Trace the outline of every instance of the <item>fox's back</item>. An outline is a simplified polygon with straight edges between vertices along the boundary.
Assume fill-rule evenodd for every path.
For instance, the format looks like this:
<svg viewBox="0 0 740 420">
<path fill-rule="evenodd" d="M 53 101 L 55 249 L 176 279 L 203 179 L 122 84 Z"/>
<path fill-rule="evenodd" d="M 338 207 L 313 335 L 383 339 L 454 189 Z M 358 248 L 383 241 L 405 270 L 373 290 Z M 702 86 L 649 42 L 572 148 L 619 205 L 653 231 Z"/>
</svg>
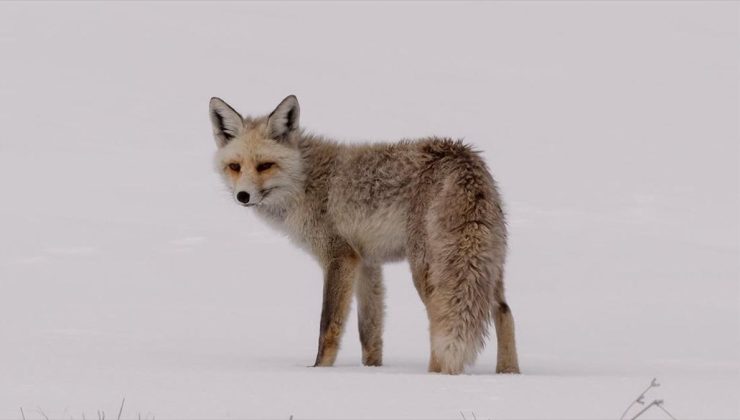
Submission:
<svg viewBox="0 0 740 420">
<path fill-rule="evenodd" d="M 441 186 L 446 172 L 453 171 L 460 160 L 472 159 L 479 160 L 478 156 L 466 146 L 457 141 L 434 138 L 411 141 L 362 145 L 342 145 L 308 138 L 304 148 L 307 170 L 306 199 L 313 202 L 309 208 L 322 213 L 321 217 L 326 224 L 323 228 L 334 230 L 367 260 L 388 261 L 401 259 L 406 256 L 409 220 L 413 217 L 424 217 L 417 212 L 427 212 L 425 191 Z"/>
</svg>

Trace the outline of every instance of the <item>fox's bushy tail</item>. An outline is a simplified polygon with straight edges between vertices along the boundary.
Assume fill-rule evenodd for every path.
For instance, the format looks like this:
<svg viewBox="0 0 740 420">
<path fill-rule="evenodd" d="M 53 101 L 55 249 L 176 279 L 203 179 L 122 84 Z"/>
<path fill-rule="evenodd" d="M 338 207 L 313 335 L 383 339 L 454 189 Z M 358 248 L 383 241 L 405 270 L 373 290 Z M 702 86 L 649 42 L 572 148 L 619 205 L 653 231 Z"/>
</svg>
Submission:
<svg viewBox="0 0 740 420">
<path fill-rule="evenodd" d="M 513 370 L 511 352 L 516 366 L 516 353 L 513 344 L 513 318 L 504 297 L 503 274 L 506 251 L 506 229 L 497 189 L 483 161 L 473 152 L 466 148 L 463 153 L 456 156 L 441 187 L 439 199 L 432 208 L 436 226 L 428 230 L 433 233 L 430 238 L 433 254 L 431 272 L 435 289 L 428 302 L 431 328 L 432 359 L 429 369 L 445 373 L 460 373 L 466 365 L 472 364 L 485 343 L 492 317 L 496 326 L 499 345 L 509 343 L 510 351 L 499 353 L 499 365 L 496 370 Z"/>
</svg>

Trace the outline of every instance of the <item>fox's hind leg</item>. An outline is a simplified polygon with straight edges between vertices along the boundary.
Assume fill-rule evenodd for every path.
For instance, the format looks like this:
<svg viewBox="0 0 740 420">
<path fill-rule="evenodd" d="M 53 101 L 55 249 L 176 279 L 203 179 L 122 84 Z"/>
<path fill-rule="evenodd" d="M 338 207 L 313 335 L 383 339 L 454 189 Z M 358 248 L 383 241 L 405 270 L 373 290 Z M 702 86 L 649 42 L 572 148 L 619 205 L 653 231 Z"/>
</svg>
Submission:
<svg viewBox="0 0 740 420">
<path fill-rule="evenodd" d="M 457 374 L 463 371 L 467 356 L 462 353 L 470 353 L 463 349 L 468 346 L 464 339 L 457 339 L 451 338 L 466 327 L 460 324 L 460 319 L 457 312 L 449 304 L 451 299 L 455 299 L 442 279 L 444 275 L 438 264 L 428 263 L 429 251 L 425 243 L 426 237 L 422 236 L 423 240 L 417 240 L 410 249 L 414 252 L 409 252 L 409 261 L 414 284 L 421 299 L 425 306 L 429 322 L 430 346 L 430 355 L 428 367 L 428 372 L 439 373 Z M 450 331 L 451 327 L 455 331 Z"/>
<path fill-rule="evenodd" d="M 496 373 L 520 373 L 515 342 L 514 320 L 509 306 L 505 301 L 503 294 L 503 282 L 496 282 L 497 291 L 494 294 L 496 302 L 493 311 L 493 315 L 497 339 L 497 360 Z"/>
<path fill-rule="evenodd" d="M 426 249 L 424 244 L 424 240 L 420 239 L 413 242 L 409 249 L 409 253 L 408 257 L 414 285 L 421 299 L 425 306 L 430 324 L 430 339 L 435 326 L 432 320 L 432 314 L 429 303 L 430 296 L 434 293 L 434 288 L 429 281 L 429 264 L 425 261 Z M 442 369 L 438 356 L 435 351 L 432 342 L 428 370 L 429 372 L 440 373 Z"/>
<path fill-rule="evenodd" d="M 382 349 L 383 343 L 382 339 L 384 310 L 384 290 L 381 267 L 374 265 L 363 265 L 360 270 L 360 274 L 356 286 L 356 292 L 358 304 L 358 322 L 360 339 L 362 346 L 362 363 L 367 366 L 382 366 Z"/>
<path fill-rule="evenodd" d="M 325 268 L 325 274 L 323 296 L 323 304 L 321 316 L 319 343 L 315 366 L 332 366 L 336 358 L 345 322 L 351 303 L 353 286 L 359 270 L 360 262 L 359 257 L 351 249 L 344 252 L 338 252 L 330 258 Z"/>
</svg>

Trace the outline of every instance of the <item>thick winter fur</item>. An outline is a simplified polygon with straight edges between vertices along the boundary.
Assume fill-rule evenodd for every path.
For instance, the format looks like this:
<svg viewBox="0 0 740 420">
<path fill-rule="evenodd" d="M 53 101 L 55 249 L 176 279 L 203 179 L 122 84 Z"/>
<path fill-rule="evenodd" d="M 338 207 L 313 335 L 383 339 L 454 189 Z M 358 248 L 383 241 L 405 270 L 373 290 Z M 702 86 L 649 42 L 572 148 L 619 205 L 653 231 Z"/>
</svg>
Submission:
<svg viewBox="0 0 740 420">
<path fill-rule="evenodd" d="M 408 258 L 414 284 L 426 308 L 430 324 L 431 353 L 429 371 L 456 374 L 475 361 L 484 344 L 491 321 L 495 324 L 498 347 L 497 372 L 519 373 L 511 309 L 504 299 L 504 266 L 507 236 L 501 201 L 494 182 L 481 157 L 462 142 L 439 137 L 385 144 L 345 145 L 306 133 L 299 128 L 300 109 L 296 97 L 288 96 L 268 117 L 244 118 L 219 98 L 211 99 L 210 114 L 217 146 L 216 166 L 239 204 L 250 207 L 267 222 L 285 233 L 317 259 L 324 270 L 323 301 L 316 366 L 329 366 L 334 363 L 354 290 L 358 301 L 359 328 L 364 365 L 377 366 L 382 365 L 384 289 L 381 276 L 381 264 Z"/>
</svg>

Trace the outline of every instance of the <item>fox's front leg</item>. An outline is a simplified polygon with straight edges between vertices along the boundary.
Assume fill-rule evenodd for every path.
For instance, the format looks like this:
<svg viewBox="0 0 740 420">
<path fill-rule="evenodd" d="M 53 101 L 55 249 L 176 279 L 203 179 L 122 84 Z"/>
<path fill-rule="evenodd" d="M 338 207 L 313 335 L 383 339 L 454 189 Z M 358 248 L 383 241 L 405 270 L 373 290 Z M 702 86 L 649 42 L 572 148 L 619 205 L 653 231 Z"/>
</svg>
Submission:
<svg viewBox="0 0 740 420">
<path fill-rule="evenodd" d="M 367 366 L 382 366 L 382 351 L 383 343 L 382 339 L 384 308 L 384 290 L 381 267 L 373 265 L 362 265 L 356 287 L 358 306 L 358 318 L 359 334 L 362 347 L 362 363 Z"/>
<path fill-rule="evenodd" d="M 351 251 L 331 258 L 325 269 L 325 274 L 323 294 L 323 302 L 321 318 L 318 351 L 314 366 L 332 366 L 336 358 L 346 318 L 351 304 L 353 285 L 358 272 L 359 264 L 359 258 Z"/>
</svg>

